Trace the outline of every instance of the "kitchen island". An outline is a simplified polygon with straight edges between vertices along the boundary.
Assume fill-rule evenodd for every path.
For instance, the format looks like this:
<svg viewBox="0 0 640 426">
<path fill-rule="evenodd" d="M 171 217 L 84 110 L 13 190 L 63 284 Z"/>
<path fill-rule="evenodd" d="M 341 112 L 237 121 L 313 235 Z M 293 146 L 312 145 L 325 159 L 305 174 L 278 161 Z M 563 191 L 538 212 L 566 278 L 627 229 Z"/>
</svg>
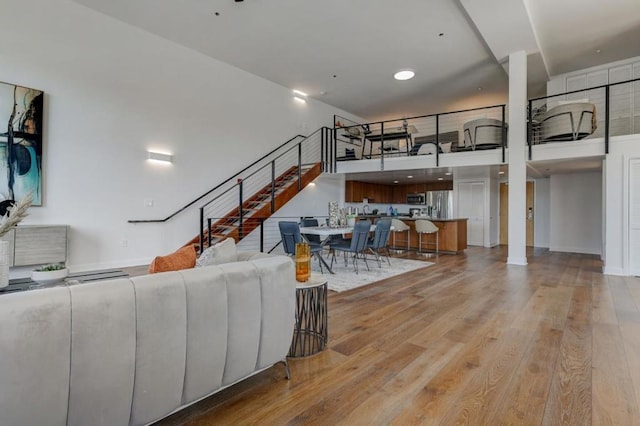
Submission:
<svg viewBox="0 0 640 426">
<path fill-rule="evenodd" d="M 415 221 L 421 219 L 431 220 L 439 229 L 439 251 L 447 253 L 460 253 L 467 248 L 467 218 L 437 219 L 433 219 L 425 217 L 419 217 L 400 216 L 393 217 L 406 223 L 410 228 L 409 232 L 410 236 L 410 243 L 409 247 L 413 250 L 418 250 L 419 236 L 415 229 Z M 436 239 L 435 234 L 422 234 L 422 251 L 435 251 L 435 245 Z M 395 234 L 395 246 L 399 249 L 405 249 L 407 246 L 407 232 L 399 232 Z M 392 216 L 363 215 L 358 218 L 366 218 L 373 221 L 379 217 L 383 217 L 392 218 Z M 393 237 L 393 233 L 389 241 L 390 248 L 392 247 Z"/>
</svg>

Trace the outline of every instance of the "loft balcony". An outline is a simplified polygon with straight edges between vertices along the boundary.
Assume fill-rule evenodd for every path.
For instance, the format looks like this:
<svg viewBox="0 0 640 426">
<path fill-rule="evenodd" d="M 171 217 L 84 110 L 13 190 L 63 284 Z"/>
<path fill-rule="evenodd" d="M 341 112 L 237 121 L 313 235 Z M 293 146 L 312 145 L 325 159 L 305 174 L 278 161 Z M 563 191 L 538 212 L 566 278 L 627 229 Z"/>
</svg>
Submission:
<svg viewBox="0 0 640 426">
<path fill-rule="evenodd" d="M 357 123 L 339 116 L 334 116 L 335 172 L 342 173 L 375 172 L 393 170 L 407 170 L 446 167 L 490 166 L 508 164 L 508 109 L 504 104 L 486 107 L 371 123 Z M 530 163 L 545 161 L 559 161 L 604 158 L 613 143 L 631 138 L 635 140 L 640 132 L 640 78 L 628 81 L 532 99 L 528 102 L 527 117 L 528 129 L 526 137 L 527 159 Z"/>
</svg>

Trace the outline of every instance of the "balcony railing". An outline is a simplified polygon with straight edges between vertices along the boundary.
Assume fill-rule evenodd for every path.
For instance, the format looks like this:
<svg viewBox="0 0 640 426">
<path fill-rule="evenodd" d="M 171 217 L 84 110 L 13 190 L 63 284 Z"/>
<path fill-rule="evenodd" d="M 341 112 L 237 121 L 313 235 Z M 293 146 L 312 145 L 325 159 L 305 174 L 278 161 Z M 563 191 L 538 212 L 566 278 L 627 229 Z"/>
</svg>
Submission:
<svg viewBox="0 0 640 426">
<path fill-rule="evenodd" d="M 504 164 L 507 145 L 508 119 L 505 104 L 486 107 L 369 123 L 359 123 L 338 115 L 334 115 L 334 153 L 337 161 L 347 161 L 376 159 L 380 161 L 380 170 L 384 170 L 385 159 L 396 157 L 409 157 L 419 155 L 434 155 L 436 166 L 440 166 L 440 154 L 494 149 L 501 149 Z M 640 133 L 640 78 L 547 96 L 529 99 L 527 112 L 529 160 L 532 160 L 532 149 L 534 145 L 594 138 L 604 138 L 605 153 L 609 153 L 609 137 Z"/>
<path fill-rule="evenodd" d="M 530 99 L 528 103 L 528 137 L 529 159 L 532 160 L 532 146 L 540 144 L 598 138 L 604 138 L 605 154 L 609 153 L 610 137 L 640 133 L 640 78 L 552 95 Z"/>
<path fill-rule="evenodd" d="M 334 116 L 334 141 L 337 161 L 345 161 L 367 159 L 378 159 L 381 163 L 381 170 L 384 170 L 385 159 L 396 157 L 406 157 L 426 155 L 435 155 L 436 166 L 440 166 L 440 155 L 446 153 L 464 152 L 494 149 L 500 149 L 502 153 L 502 162 L 505 162 L 505 156 L 507 129 L 506 111 L 505 104 L 485 107 L 405 118 L 394 120 L 366 123 L 358 123 L 337 115 Z"/>
</svg>

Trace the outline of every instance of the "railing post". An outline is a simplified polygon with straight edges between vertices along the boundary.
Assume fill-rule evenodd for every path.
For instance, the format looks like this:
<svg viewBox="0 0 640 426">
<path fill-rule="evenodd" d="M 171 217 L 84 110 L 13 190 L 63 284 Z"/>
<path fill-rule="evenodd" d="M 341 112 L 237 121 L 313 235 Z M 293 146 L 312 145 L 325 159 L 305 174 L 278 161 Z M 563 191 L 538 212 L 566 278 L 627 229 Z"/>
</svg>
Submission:
<svg viewBox="0 0 640 426">
<path fill-rule="evenodd" d="M 337 129 L 333 129 L 335 130 L 332 133 L 331 149 L 330 156 L 331 160 L 331 172 L 336 174 L 337 170 Z"/>
<path fill-rule="evenodd" d="M 238 212 L 239 222 L 238 233 L 239 239 L 243 239 L 243 182 L 241 178 L 238 178 L 237 181 L 239 188 L 239 201 Z"/>
<path fill-rule="evenodd" d="M 264 218 L 260 218 L 260 250 L 258 251 L 263 252 L 264 250 Z"/>
<path fill-rule="evenodd" d="M 605 154 L 609 154 L 609 143 L 610 121 L 610 87 L 608 84 L 605 88 L 605 138 L 604 136 L 605 142 Z"/>
<path fill-rule="evenodd" d="M 321 168 L 323 172 L 326 172 L 325 159 L 325 147 L 326 143 L 325 139 L 326 129 L 323 127 L 321 130 L 321 146 L 320 150 L 321 158 Z"/>
<path fill-rule="evenodd" d="M 532 111 L 533 107 L 533 101 L 529 99 L 528 104 L 528 127 L 527 125 L 528 133 L 527 137 L 528 141 L 528 159 L 532 161 L 532 154 L 533 132 L 533 115 Z M 503 163 L 504 161 L 504 139 L 503 141 Z M 503 107 L 503 127 L 504 125 L 504 105 Z"/>
<path fill-rule="evenodd" d="M 381 157 L 381 169 L 383 172 L 384 168 L 384 122 L 381 122 L 381 139 L 380 141 L 381 145 L 380 149 Z"/>
<path fill-rule="evenodd" d="M 208 231 L 208 247 L 211 247 L 212 240 L 211 229 L 212 223 L 212 219 L 210 218 L 207 219 Z"/>
<path fill-rule="evenodd" d="M 204 208 L 200 207 L 199 211 L 200 221 L 200 229 L 199 248 L 199 253 L 203 253 L 204 235 Z M 210 235 L 210 225 L 209 228 L 208 232 Z"/>
<path fill-rule="evenodd" d="M 275 193 L 276 189 L 275 187 L 276 175 L 275 164 L 275 160 L 272 160 L 271 165 L 271 209 L 270 207 L 271 213 L 275 213 Z"/>
<path fill-rule="evenodd" d="M 298 143 L 298 168 L 297 172 L 298 176 L 298 192 L 300 192 L 302 188 L 301 179 L 302 175 L 301 171 L 302 163 L 302 147 L 301 143 L 302 142 Z"/>
<path fill-rule="evenodd" d="M 436 166 L 440 167 L 439 166 L 439 159 L 440 143 L 439 138 L 440 134 L 439 125 L 439 119 L 440 115 L 436 113 Z"/>
<path fill-rule="evenodd" d="M 502 122 L 501 133 L 502 157 L 502 163 L 505 163 L 506 159 L 505 149 L 506 147 L 506 106 L 502 104 L 501 109 L 501 118 Z"/>
</svg>

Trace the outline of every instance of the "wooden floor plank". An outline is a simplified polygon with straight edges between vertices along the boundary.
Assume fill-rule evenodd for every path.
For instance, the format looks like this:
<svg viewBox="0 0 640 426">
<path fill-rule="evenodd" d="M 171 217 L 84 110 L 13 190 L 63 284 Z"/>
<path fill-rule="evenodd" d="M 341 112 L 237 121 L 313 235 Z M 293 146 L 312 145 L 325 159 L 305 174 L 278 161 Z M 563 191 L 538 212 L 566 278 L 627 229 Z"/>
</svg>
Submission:
<svg viewBox="0 0 640 426">
<path fill-rule="evenodd" d="M 293 379 L 284 381 L 282 365 L 274 367 L 222 391 L 157 423 L 161 425 L 314 424 L 368 425 L 373 424 L 418 425 L 462 423 L 499 425 L 504 424 L 548 425 L 640 424 L 640 278 L 603 276 L 599 256 L 552 252 L 542 249 L 527 249 L 528 266 L 506 265 L 506 247 L 488 248 L 470 247 L 460 255 L 441 255 L 428 259 L 436 264 L 354 290 L 329 294 L 329 349 L 310 357 L 290 360 Z M 402 258 L 417 257 L 406 252 Z"/>
<path fill-rule="evenodd" d="M 627 362 L 625 348 L 619 328 L 615 326 L 598 324 L 593 326 L 593 424 L 609 424 L 636 425 L 640 424 L 640 414 Z"/>
</svg>

